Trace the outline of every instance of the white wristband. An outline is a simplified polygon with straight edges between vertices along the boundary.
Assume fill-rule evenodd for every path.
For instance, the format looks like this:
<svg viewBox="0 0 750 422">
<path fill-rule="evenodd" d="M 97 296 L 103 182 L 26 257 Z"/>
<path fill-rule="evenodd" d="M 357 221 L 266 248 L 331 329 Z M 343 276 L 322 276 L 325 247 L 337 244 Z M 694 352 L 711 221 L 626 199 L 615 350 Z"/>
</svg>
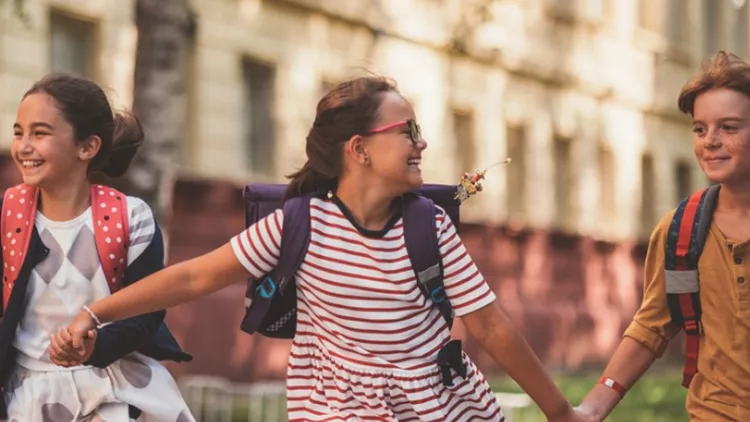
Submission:
<svg viewBox="0 0 750 422">
<path fill-rule="evenodd" d="M 95 314 L 89 307 L 85 305 L 82 307 L 84 311 L 86 311 L 95 322 L 97 324 L 97 328 L 101 326 L 102 326 L 102 324 L 98 317 Z"/>
</svg>

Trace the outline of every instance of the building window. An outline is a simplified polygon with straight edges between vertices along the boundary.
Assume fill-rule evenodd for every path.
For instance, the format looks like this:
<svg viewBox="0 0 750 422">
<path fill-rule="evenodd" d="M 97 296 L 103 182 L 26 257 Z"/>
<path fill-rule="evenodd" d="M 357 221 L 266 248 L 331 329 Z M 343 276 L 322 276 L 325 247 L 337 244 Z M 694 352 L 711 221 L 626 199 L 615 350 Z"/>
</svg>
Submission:
<svg viewBox="0 0 750 422">
<path fill-rule="evenodd" d="M 739 56 L 744 58 L 748 57 L 750 51 L 748 51 L 748 37 L 750 37 L 750 31 L 748 23 L 748 6 L 747 1 L 744 1 L 739 8 L 735 7 L 733 14 L 735 20 L 734 31 L 734 45 L 733 52 Z"/>
<path fill-rule="evenodd" d="M 717 51 L 722 42 L 721 37 L 721 30 L 722 24 L 720 4 L 714 0 L 703 0 L 703 11 L 702 15 L 704 20 L 704 33 L 703 33 L 705 52 L 706 57 L 712 57 Z"/>
<path fill-rule="evenodd" d="M 274 109 L 275 103 L 274 99 L 275 93 L 275 68 L 271 66 L 248 59 L 244 59 L 243 64 L 244 90 L 243 109 L 244 136 L 248 161 L 251 173 L 275 176 L 275 116 Z"/>
<path fill-rule="evenodd" d="M 677 198 L 678 202 L 686 198 L 692 194 L 692 180 L 691 182 L 692 174 L 691 165 L 686 162 L 681 161 L 676 164 L 675 168 L 675 172 L 677 188 Z"/>
<path fill-rule="evenodd" d="M 453 110 L 452 115 L 454 143 L 458 167 L 457 173 L 461 174 L 464 172 L 471 172 L 475 170 L 475 149 L 474 126 L 474 119 L 472 113 L 465 111 Z"/>
<path fill-rule="evenodd" d="M 609 146 L 601 144 L 598 149 L 598 161 L 600 184 L 600 197 L 601 215 L 605 222 L 611 222 L 616 218 L 615 214 L 616 210 L 615 202 L 616 198 L 615 193 L 616 186 L 615 179 L 616 171 L 614 155 Z"/>
<path fill-rule="evenodd" d="M 684 0 L 638 0 L 638 26 L 649 31 L 660 34 L 665 37 L 671 43 L 673 47 L 682 48 L 686 47 L 689 35 L 688 30 L 688 25 L 689 19 L 688 12 L 689 8 L 685 7 Z"/>
<path fill-rule="evenodd" d="M 198 59 L 197 52 L 197 45 L 196 40 L 191 38 L 188 44 L 187 53 L 183 55 L 183 60 L 180 67 L 183 73 L 183 77 L 186 82 L 187 114 L 187 122 L 183 129 L 185 142 L 178 146 L 181 163 L 188 166 L 192 166 L 198 150 L 199 136 L 199 129 L 200 104 L 197 100 L 198 96 L 198 85 L 199 81 L 196 64 Z"/>
<path fill-rule="evenodd" d="M 573 192 L 575 192 L 573 171 L 571 159 L 572 140 L 568 138 L 556 136 L 554 142 L 554 171 L 555 201 L 557 213 L 557 219 L 559 226 L 565 229 L 572 229 L 574 212 Z"/>
<path fill-rule="evenodd" d="M 654 162 L 653 157 L 649 154 L 644 154 L 641 158 L 641 202 L 640 206 L 641 236 L 648 237 L 656 224 L 656 211 L 655 200 L 656 198 L 655 185 L 656 187 Z"/>
<path fill-rule="evenodd" d="M 49 27 L 49 63 L 51 72 L 70 73 L 90 79 L 96 79 L 96 37 L 97 27 L 95 23 L 74 18 L 52 10 L 50 14 Z"/>
<path fill-rule="evenodd" d="M 545 4 L 546 3 L 550 9 L 550 10 L 555 16 L 569 18 L 575 17 L 576 7 L 575 0 L 546 0 Z"/>
<path fill-rule="evenodd" d="M 507 166 L 506 189 L 506 208 L 510 219 L 515 220 L 520 220 L 525 217 L 526 202 L 526 132 L 524 126 L 508 126 L 506 133 L 507 156 L 512 159 L 512 163 Z"/>
<path fill-rule="evenodd" d="M 668 37 L 669 41 L 677 47 L 685 50 L 688 46 L 689 40 L 689 7 L 686 7 L 683 0 L 669 0 L 668 23 L 669 29 Z"/>
</svg>

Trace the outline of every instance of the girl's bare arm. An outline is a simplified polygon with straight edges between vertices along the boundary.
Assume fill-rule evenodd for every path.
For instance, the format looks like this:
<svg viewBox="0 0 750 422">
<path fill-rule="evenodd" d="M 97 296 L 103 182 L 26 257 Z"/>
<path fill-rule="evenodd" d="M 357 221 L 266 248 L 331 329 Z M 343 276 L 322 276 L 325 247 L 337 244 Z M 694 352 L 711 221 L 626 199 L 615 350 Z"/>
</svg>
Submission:
<svg viewBox="0 0 750 422">
<path fill-rule="evenodd" d="M 562 394 L 546 371 L 543 365 L 526 341 L 518 332 L 510 319 L 497 303 L 493 303 L 462 317 L 462 321 L 471 334 L 488 354 L 492 356 L 535 402 L 549 420 L 565 420 L 572 414 L 572 407 Z"/>
<path fill-rule="evenodd" d="M 236 257 L 230 244 L 228 243 L 223 246 L 202 256 L 165 268 L 91 305 L 90 309 L 102 323 L 119 320 L 171 307 L 211 293 L 247 277 L 247 272 Z M 73 346 L 77 348 L 82 344 L 82 340 L 88 331 L 96 326 L 92 317 L 83 310 L 73 321 L 68 329 L 73 337 Z"/>
</svg>

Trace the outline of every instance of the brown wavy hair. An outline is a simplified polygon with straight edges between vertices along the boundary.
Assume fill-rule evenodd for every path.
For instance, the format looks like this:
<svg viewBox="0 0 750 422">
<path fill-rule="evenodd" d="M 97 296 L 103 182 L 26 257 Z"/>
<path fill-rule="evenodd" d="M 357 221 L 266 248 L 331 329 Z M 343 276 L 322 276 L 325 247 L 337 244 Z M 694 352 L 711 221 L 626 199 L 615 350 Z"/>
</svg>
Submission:
<svg viewBox="0 0 750 422">
<path fill-rule="evenodd" d="M 334 188 L 342 170 L 343 146 L 352 136 L 367 133 L 377 120 L 384 93 L 396 91 L 395 83 L 383 77 L 370 76 L 348 80 L 337 85 L 318 102 L 315 120 L 306 138 L 306 147 L 307 161 L 301 169 L 287 177 L 291 179 L 286 192 L 286 199 L 311 193 L 321 190 Z"/>
<path fill-rule="evenodd" d="M 126 172 L 137 150 L 143 144 L 144 134 L 139 121 L 132 113 L 124 112 L 114 113 L 104 92 L 96 83 L 81 77 L 65 74 L 50 74 L 37 82 L 25 93 L 24 97 L 36 93 L 42 92 L 54 98 L 60 111 L 66 120 L 73 128 L 75 142 L 82 142 L 92 136 L 98 136 L 101 140 L 101 148 L 89 165 L 89 173 L 100 172 L 111 178 L 118 178 Z"/>
<path fill-rule="evenodd" d="M 704 63 L 700 72 L 687 82 L 683 87 L 678 98 L 678 107 L 681 112 L 692 116 L 694 111 L 694 103 L 698 96 L 712 89 L 724 88 L 736 91 L 750 97 L 750 65 L 741 59 L 735 54 L 720 50 L 714 57 Z"/>
</svg>

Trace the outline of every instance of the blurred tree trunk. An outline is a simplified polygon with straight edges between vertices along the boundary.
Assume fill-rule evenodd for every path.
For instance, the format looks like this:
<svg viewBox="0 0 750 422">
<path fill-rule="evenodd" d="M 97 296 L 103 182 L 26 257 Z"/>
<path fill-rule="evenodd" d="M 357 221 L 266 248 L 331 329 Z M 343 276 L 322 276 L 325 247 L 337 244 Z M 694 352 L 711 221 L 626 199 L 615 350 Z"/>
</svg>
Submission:
<svg viewBox="0 0 750 422">
<path fill-rule="evenodd" d="M 145 133 L 145 142 L 134 159 L 128 172 L 117 185 L 130 195 L 138 196 L 148 203 L 163 229 L 168 232 L 171 212 L 171 201 L 176 175 L 177 155 L 180 143 L 186 136 L 188 105 L 188 75 L 187 66 L 196 30 L 196 16 L 188 0 L 136 0 L 136 13 L 135 17 L 138 35 L 135 65 L 133 104 L 133 112 L 139 118 Z"/>
</svg>

